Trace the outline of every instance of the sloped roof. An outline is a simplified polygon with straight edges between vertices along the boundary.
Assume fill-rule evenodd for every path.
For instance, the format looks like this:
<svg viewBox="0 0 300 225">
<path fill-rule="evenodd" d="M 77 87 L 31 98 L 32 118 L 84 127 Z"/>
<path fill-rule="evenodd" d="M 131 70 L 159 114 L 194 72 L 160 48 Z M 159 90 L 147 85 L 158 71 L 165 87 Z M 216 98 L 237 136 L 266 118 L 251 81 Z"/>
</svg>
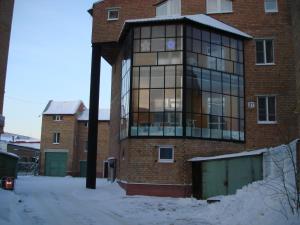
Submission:
<svg viewBox="0 0 300 225">
<path fill-rule="evenodd" d="M 137 23 L 161 22 L 166 21 L 175 21 L 188 20 L 209 27 L 227 32 L 236 35 L 240 36 L 244 38 L 252 38 L 252 36 L 232 26 L 226 24 L 222 22 L 204 14 L 195 14 L 197 15 L 176 16 L 168 16 L 158 17 L 139 19 L 134 19 L 126 20 L 124 23 L 123 28 L 120 35 L 121 38 L 122 34 L 126 28 L 127 25 Z"/>
<path fill-rule="evenodd" d="M 10 143 L 10 145 L 24 147 L 26 148 L 30 148 L 36 150 L 40 150 L 40 143 Z"/>
<path fill-rule="evenodd" d="M 59 114 L 68 115 L 72 115 L 76 114 L 82 102 L 81 100 L 71 101 L 54 101 L 50 100 L 43 113 L 45 115 L 52 115 Z"/>
<path fill-rule="evenodd" d="M 243 157 L 250 156 L 259 155 L 264 153 L 267 152 L 267 149 L 262 149 L 258 150 L 251 151 L 236 153 L 232 154 L 228 154 L 216 156 L 208 157 L 197 157 L 189 159 L 188 161 L 193 162 L 206 161 L 222 159 L 231 158 Z"/>
<path fill-rule="evenodd" d="M 101 121 L 109 121 L 110 119 L 110 109 L 99 109 L 98 120 Z M 78 121 L 88 121 L 89 119 L 89 110 L 87 109 L 83 111 L 78 117 Z"/>
</svg>

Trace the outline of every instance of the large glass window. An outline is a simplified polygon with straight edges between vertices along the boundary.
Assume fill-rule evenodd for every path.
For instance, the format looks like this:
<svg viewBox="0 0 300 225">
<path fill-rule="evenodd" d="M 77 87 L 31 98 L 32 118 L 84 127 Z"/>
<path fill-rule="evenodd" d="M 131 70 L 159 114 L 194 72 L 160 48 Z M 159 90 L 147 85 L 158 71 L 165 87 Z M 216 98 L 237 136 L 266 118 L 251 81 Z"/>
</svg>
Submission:
<svg viewBox="0 0 300 225">
<path fill-rule="evenodd" d="M 183 57 L 182 52 L 183 46 L 182 25 L 168 25 L 166 26 L 155 26 L 147 27 L 147 31 L 143 31 L 146 27 L 141 27 L 135 28 L 133 62 L 134 80 L 139 80 L 133 87 L 133 102 L 135 102 L 131 108 L 133 120 L 131 127 L 131 136 L 182 136 L 182 87 L 183 65 L 182 67 Z M 142 46 L 147 41 L 147 47 Z"/>
<path fill-rule="evenodd" d="M 198 29 L 191 26 L 187 26 L 186 39 L 187 52 L 186 83 L 186 136 L 217 139 L 244 140 L 244 87 L 243 54 L 243 44 L 240 40 L 205 30 Z M 197 43 L 192 45 L 190 43 Z"/>
<path fill-rule="evenodd" d="M 244 122 L 245 118 L 244 107 L 244 56 L 243 42 L 235 37 L 191 26 L 185 25 L 185 36 L 183 32 L 183 25 L 164 25 L 142 26 L 134 28 L 132 61 L 132 87 L 130 83 L 130 79 L 128 74 L 130 70 L 130 61 L 122 66 L 122 105 L 123 109 L 122 115 L 127 124 L 123 126 L 128 129 L 122 136 L 128 135 L 126 132 L 130 131 L 130 136 L 158 136 L 199 138 L 244 141 Z M 132 99 L 129 107 L 129 95 Z M 128 117 L 131 122 L 128 128 Z"/>
</svg>

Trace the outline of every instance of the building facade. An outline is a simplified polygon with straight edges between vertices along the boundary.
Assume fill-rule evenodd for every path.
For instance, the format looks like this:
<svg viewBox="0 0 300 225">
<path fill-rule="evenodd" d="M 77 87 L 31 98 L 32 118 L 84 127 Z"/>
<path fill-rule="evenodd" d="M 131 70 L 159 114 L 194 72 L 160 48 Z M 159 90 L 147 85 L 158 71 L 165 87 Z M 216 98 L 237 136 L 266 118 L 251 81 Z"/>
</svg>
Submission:
<svg viewBox="0 0 300 225">
<path fill-rule="evenodd" d="M 40 174 L 48 176 L 64 176 L 68 175 L 75 176 L 86 176 L 87 141 L 88 127 L 88 110 L 81 101 L 72 101 L 64 102 L 50 101 L 43 112 L 41 139 Z M 109 134 L 109 127 L 110 123 L 108 110 L 100 110 L 98 124 L 99 133 L 98 135 L 97 176 L 102 178 L 105 174 L 105 169 L 108 152 Z"/>
<path fill-rule="evenodd" d="M 116 178 L 129 195 L 138 194 L 169 196 L 190 196 L 192 192 L 192 164 L 188 160 L 194 157 L 210 156 L 254 150 L 259 148 L 275 146 L 299 137 L 297 106 L 297 88 L 296 84 L 299 79 L 296 70 L 296 50 L 293 44 L 297 38 L 297 22 L 292 23 L 291 10 L 296 3 L 279 0 L 261 0 L 241 1 L 219 0 L 159 0 L 143 1 L 106 0 L 96 2 L 90 12 L 93 17 L 92 41 L 93 45 L 92 76 L 101 76 L 96 69 L 102 55 L 112 66 L 111 120 L 109 156 L 115 159 Z"/>
<path fill-rule="evenodd" d="M 6 76 L 7 64 L 9 48 L 10 37 L 11 29 L 13 14 L 14 0 L 2 0 L 0 3 L 0 35 L 1 39 L 0 44 L 0 133 L 3 133 L 3 129 L 5 121 L 5 119 L 3 115 L 3 106 L 4 100 L 5 86 Z"/>
</svg>

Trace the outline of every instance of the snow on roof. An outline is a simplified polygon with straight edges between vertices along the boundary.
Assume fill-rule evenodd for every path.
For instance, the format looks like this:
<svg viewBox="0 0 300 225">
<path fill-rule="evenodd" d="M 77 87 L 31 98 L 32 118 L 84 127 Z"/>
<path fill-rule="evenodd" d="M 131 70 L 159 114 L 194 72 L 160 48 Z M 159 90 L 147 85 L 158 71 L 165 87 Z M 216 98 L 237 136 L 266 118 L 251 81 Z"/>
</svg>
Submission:
<svg viewBox="0 0 300 225">
<path fill-rule="evenodd" d="M 198 157 L 192 158 L 187 161 L 191 162 L 206 161 L 214 160 L 230 158 L 234 158 L 241 157 L 250 156 L 259 155 L 268 151 L 268 149 L 260 149 L 258 150 L 257 150 L 245 152 L 236 153 L 232 154 L 228 154 L 216 156 L 208 157 Z"/>
<path fill-rule="evenodd" d="M 81 100 L 71 101 L 54 101 L 50 100 L 43 113 L 45 115 L 63 114 L 64 115 L 70 114 L 71 115 L 76 114 L 80 105 L 82 102 Z"/>
<path fill-rule="evenodd" d="M 40 143 L 10 143 L 10 145 L 18 146 L 23 147 L 31 148 L 36 150 L 40 150 Z"/>
<path fill-rule="evenodd" d="M 246 38 L 252 38 L 252 36 L 251 36 L 246 33 L 241 31 L 234 27 L 228 25 L 224 23 L 209 16 L 202 14 L 196 14 L 196 15 L 176 16 L 167 16 L 150 18 L 140 19 L 134 19 L 126 20 L 123 26 L 120 36 L 120 38 L 127 24 L 138 23 L 156 22 L 165 21 L 175 21 L 182 20 L 186 19 L 200 24 L 220 30 Z"/>
<path fill-rule="evenodd" d="M 110 119 L 110 109 L 99 109 L 99 113 L 98 118 L 99 121 L 109 121 Z M 78 120 L 81 121 L 87 121 L 89 118 L 89 110 L 87 109 L 85 110 L 79 115 Z"/>
<path fill-rule="evenodd" d="M 9 142 L 38 142 L 41 140 L 34 138 L 22 135 L 9 133 L 4 133 L 0 135 L 0 141 Z"/>
<path fill-rule="evenodd" d="M 0 154 L 6 155 L 19 159 L 19 156 L 15 154 L 7 152 L 1 151 L 0 150 Z"/>
</svg>

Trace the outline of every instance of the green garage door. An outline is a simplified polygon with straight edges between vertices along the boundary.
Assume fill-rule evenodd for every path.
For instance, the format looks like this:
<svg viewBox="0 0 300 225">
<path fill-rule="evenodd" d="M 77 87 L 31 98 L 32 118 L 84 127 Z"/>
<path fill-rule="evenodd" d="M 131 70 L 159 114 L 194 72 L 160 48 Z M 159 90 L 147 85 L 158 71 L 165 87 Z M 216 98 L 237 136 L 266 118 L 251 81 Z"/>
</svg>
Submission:
<svg viewBox="0 0 300 225">
<path fill-rule="evenodd" d="M 87 162 L 85 161 L 80 161 L 80 177 L 86 177 Z"/>
<path fill-rule="evenodd" d="M 236 190 L 241 188 L 246 185 L 254 181 L 261 180 L 263 172 L 262 169 L 262 156 L 260 155 L 258 156 L 251 156 L 218 160 L 206 161 L 202 162 L 202 183 L 200 191 L 202 191 L 202 198 L 206 199 L 213 196 L 221 195 L 234 194 Z M 199 176 L 199 171 L 193 170 L 194 176 Z M 196 193 L 200 190 L 194 190 L 196 196 L 200 196 Z M 194 180 L 193 183 L 194 186 Z"/>
<path fill-rule="evenodd" d="M 61 177 L 66 176 L 67 167 L 67 163 L 68 153 L 66 152 L 46 152 L 45 157 L 45 175 L 48 176 L 59 176 Z"/>
</svg>

